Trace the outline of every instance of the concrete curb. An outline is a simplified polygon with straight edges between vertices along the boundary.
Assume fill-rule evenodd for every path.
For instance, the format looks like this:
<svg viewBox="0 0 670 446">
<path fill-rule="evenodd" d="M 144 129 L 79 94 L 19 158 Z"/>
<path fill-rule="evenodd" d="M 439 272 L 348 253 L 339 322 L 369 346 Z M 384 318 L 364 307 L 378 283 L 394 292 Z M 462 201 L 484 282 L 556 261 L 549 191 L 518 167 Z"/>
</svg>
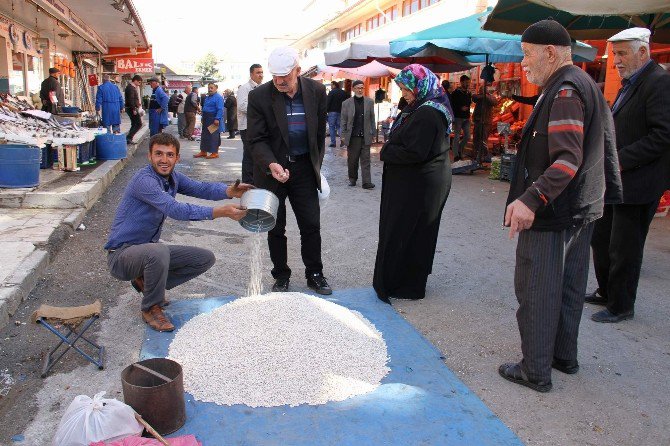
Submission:
<svg viewBox="0 0 670 446">
<path fill-rule="evenodd" d="M 73 209 L 52 232 L 46 245 L 37 246 L 19 265 L 17 269 L 6 279 L 0 289 L 0 328 L 8 324 L 19 307 L 34 288 L 47 269 L 59 248 L 59 240 L 75 231 L 81 223 L 87 212 L 100 197 L 118 174 L 134 155 L 138 147 L 148 135 L 148 127 L 144 127 L 137 135 L 137 144 L 128 148 L 128 158 L 121 160 L 105 161 L 79 183 L 62 193 L 33 192 L 29 190 L 17 191 L 11 194 L 3 194 L 0 205 L 4 207 L 27 208 Z"/>
</svg>

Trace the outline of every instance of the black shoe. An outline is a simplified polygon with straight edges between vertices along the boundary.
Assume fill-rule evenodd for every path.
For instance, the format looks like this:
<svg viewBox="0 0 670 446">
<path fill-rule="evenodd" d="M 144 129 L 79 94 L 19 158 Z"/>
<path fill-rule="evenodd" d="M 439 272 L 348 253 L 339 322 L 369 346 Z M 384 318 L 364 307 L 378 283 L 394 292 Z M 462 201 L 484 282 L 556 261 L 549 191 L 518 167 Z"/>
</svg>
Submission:
<svg viewBox="0 0 670 446">
<path fill-rule="evenodd" d="M 527 378 L 521 368 L 520 363 L 505 363 L 500 366 L 498 371 L 501 376 L 507 380 L 530 388 L 542 393 L 550 391 L 552 387 L 552 382 L 534 382 Z"/>
<path fill-rule="evenodd" d="M 315 291 L 319 294 L 326 295 L 332 295 L 332 290 L 328 284 L 326 278 L 320 273 L 315 273 L 307 277 L 307 286 Z"/>
<path fill-rule="evenodd" d="M 234 136 L 228 136 L 227 139 L 233 139 L 236 137 Z"/>
<path fill-rule="evenodd" d="M 349 186 L 354 187 L 356 186 L 356 180 L 351 180 L 350 178 L 349 182 Z"/>
<path fill-rule="evenodd" d="M 461 156 L 455 156 L 453 160 L 455 162 L 460 161 L 462 159 Z"/>
<path fill-rule="evenodd" d="M 286 278 L 284 279 L 276 279 L 274 284 L 272 287 L 272 292 L 288 292 L 290 279 Z"/>
<path fill-rule="evenodd" d="M 552 364 L 552 368 L 553 368 L 566 374 L 576 374 L 579 369 L 579 365 L 577 360 L 571 361 L 573 360 L 566 360 L 555 358 L 553 358 Z"/>
<path fill-rule="evenodd" d="M 593 314 L 591 317 L 592 320 L 596 322 L 607 323 L 617 323 L 626 320 L 634 318 L 634 310 L 618 314 L 611 313 L 607 308 L 605 309 Z"/>
<path fill-rule="evenodd" d="M 362 188 L 370 190 L 375 188 L 375 184 L 371 183 L 366 183 L 362 185 Z"/>
<path fill-rule="evenodd" d="M 585 295 L 585 303 L 587 303 L 597 305 L 607 305 L 607 303 L 608 299 L 600 294 L 600 292 L 599 288 L 592 293 Z"/>
<path fill-rule="evenodd" d="M 330 144 L 329 146 L 330 148 L 334 148 L 337 146 L 334 144 Z"/>
</svg>

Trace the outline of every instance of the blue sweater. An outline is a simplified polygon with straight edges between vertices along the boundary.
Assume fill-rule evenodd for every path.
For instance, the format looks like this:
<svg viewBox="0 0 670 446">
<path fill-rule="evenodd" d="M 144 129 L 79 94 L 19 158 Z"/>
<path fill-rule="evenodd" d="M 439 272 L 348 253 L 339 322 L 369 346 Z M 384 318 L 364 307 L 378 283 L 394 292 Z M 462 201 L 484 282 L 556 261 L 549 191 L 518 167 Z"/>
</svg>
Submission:
<svg viewBox="0 0 670 446">
<path fill-rule="evenodd" d="M 222 183 L 208 183 L 196 181 L 175 170 L 168 179 L 160 175 L 149 165 L 138 171 L 130 181 L 125 191 L 116 213 L 105 249 L 116 249 L 125 244 L 134 245 L 159 242 L 163 223 L 166 216 L 178 220 L 190 221 L 209 220 L 213 219 L 213 208 L 193 204 L 178 202 L 175 198 L 177 193 L 203 199 L 218 200 L 229 198 L 226 192 L 228 187 Z"/>
</svg>

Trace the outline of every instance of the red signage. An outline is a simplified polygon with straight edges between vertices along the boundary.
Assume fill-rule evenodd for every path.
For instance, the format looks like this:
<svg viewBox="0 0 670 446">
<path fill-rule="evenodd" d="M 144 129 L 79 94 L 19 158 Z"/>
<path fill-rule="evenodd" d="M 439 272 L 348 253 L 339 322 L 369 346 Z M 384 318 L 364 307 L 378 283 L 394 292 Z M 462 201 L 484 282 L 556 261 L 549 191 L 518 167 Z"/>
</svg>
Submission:
<svg viewBox="0 0 670 446">
<path fill-rule="evenodd" d="M 98 85 L 98 81 L 97 76 L 96 74 L 89 74 L 88 76 L 88 80 L 89 86 L 96 86 Z"/>
<path fill-rule="evenodd" d="M 145 73 L 154 74 L 154 64 L 153 59 L 149 58 L 137 58 L 123 57 L 116 60 L 117 73 Z"/>
</svg>

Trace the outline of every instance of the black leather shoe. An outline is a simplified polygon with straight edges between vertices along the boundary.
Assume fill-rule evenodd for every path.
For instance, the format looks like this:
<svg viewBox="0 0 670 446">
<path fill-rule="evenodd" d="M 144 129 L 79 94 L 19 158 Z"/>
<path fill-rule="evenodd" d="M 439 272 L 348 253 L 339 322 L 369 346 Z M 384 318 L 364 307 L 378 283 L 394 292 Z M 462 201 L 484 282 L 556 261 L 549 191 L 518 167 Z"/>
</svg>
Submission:
<svg viewBox="0 0 670 446">
<path fill-rule="evenodd" d="M 607 305 L 607 298 L 601 295 L 599 289 L 596 289 L 593 293 L 587 294 L 585 296 L 585 303 L 587 303 L 597 305 Z"/>
<path fill-rule="evenodd" d="M 571 361 L 573 360 L 566 360 L 555 358 L 553 358 L 552 364 L 552 368 L 557 370 L 566 374 L 576 374 L 579 369 L 579 365 L 577 360 Z"/>
<path fill-rule="evenodd" d="M 356 186 L 356 180 L 349 180 L 349 186 L 353 187 Z"/>
<path fill-rule="evenodd" d="M 634 318 L 634 311 L 631 311 L 618 314 L 614 314 L 607 309 L 605 309 L 591 315 L 591 319 L 596 322 L 607 323 L 617 323 L 626 320 Z"/>
<path fill-rule="evenodd" d="M 272 287 L 272 292 L 288 292 L 290 279 L 286 278 L 284 279 L 276 279 L 275 282 Z"/>
<path fill-rule="evenodd" d="M 550 391 L 552 387 L 552 382 L 534 382 L 529 379 L 522 370 L 519 363 L 505 363 L 500 366 L 498 371 L 501 376 L 507 380 L 530 388 L 542 393 Z"/>
<path fill-rule="evenodd" d="M 328 284 L 326 278 L 320 273 L 316 273 L 307 277 L 307 286 L 315 291 L 319 294 L 326 295 L 332 295 L 332 290 Z"/>
<path fill-rule="evenodd" d="M 373 189 L 375 188 L 375 184 L 371 183 L 366 183 L 362 185 L 363 190 L 364 189 L 369 189 L 367 190 Z"/>
</svg>

